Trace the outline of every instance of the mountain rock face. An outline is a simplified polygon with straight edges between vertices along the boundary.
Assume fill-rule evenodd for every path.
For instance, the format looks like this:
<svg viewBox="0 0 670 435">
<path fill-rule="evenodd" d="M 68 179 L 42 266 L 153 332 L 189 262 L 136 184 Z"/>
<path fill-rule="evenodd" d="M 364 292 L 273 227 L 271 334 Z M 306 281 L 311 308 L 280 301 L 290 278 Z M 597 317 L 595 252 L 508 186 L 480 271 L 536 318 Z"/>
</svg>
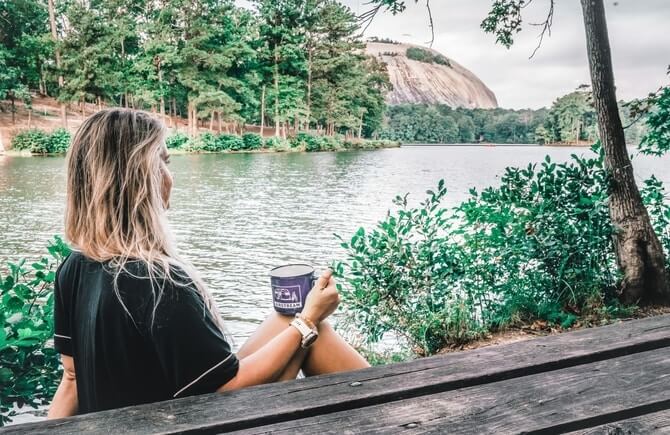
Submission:
<svg viewBox="0 0 670 435">
<path fill-rule="evenodd" d="M 389 105 L 404 104 L 444 104 L 452 107 L 475 108 L 494 108 L 498 107 L 495 95 L 477 76 L 459 64 L 434 50 L 409 44 L 377 42 L 367 42 L 366 47 L 366 52 L 386 64 L 393 89 L 386 98 Z M 413 49 L 420 54 L 432 54 L 437 61 L 421 61 L 408 58 L 407 49 Z"/>
</svg>

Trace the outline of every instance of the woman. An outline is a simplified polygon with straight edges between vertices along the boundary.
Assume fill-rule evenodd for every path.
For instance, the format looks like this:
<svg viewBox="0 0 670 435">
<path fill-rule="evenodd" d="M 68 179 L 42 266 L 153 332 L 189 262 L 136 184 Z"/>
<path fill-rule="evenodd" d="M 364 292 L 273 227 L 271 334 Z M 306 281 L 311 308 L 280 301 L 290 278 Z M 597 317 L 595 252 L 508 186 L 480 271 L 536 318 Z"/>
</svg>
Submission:
<svg viewBox="0 0 670 435">
<path fill-rule="evenodd" d="M 64 374 L 49 411 L 49 417 L 54 418 L 210 392 L 232 390 L 259 384 L 295 378 L 300 370 L 307 376 L 368 367 L 368 363 L 324 321 L 337 307 L 339 299 L 330 270 L 321 275 L 305 302 L 305 308 L 298 319 L 272 313 L 235 355 L 222 334 L 222 323 L 209 294 L 195 270 L 176 252 L 166 220 L 172 184 L 163 125 L 146 113 L 120 109 L 99 111 L 84 122 L 75 136 L 68 154 L 67 202 L 65 220 L 65 233 L 75 250 L 58 269 L 55 286 L 55 347 L 62 355 Z M 308 347 L 316 332 L 319 337 Z"/>
</svg>

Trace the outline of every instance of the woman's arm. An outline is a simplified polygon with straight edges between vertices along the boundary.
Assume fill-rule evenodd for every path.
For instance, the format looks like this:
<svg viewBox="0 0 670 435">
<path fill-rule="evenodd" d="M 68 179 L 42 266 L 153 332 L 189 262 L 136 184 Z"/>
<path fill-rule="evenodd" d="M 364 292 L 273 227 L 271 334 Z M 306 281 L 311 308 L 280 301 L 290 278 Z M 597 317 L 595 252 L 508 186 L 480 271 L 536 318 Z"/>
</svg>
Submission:
<svg viewBox="0 0 670 435">
<path fill-rule="evenodd" d="M 62 379 L 50 406 L 48 414 L 49 419 L 66 417 L 76 415 L 78 407 L 78 398 L 77 394 L 75 372 L 73 358 L 67 355 L 61 354 L 61 359 L 63 367 L 63 375 Z"/>
<path fill-rule="evenodd" d="M 239 368 L 236 376 L 220 387 L 217 391 L 227 391 L 274 381 L 283 373 L 293 356 L 300 348 L 302 336 L 298 330 L 292 326 L 288 326 L 285 330 L 249 356 L 240 360 Z M 303 314 L 317 325 L 334 311 L 339 302 L 339 297 L 331 270 L 323 273 L 306 299 Z"/>
<path fill-rule="evenodd" d="M 283 372 L 295 353 L 300 347 L 302 336 L 298 330 L 291 326 L 287 326 L 287 329 L 275 337 L 256 352 L 240 360 L 237 375 L 217 390 L 224 391 L 239 389 L 244 387 L 266 383 L 275 381 Z"/>
</svg>

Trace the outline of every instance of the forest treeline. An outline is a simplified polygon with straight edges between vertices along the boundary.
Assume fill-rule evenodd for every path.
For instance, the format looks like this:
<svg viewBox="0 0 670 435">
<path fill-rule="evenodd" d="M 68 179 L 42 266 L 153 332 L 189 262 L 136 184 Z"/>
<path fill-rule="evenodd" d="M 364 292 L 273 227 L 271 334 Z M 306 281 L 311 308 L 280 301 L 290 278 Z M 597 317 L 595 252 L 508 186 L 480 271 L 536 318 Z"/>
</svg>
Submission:
<svg viewBox="0 0 670 435">
<path fill-rule="evenodd" d="M 444 105 L 401 105 L 388 107 L 385 121 L 379 133 L 381 138 L 411 143 L 474 143 L 537 144 L 591 144 L 597 140 L 597 118 L 591 99 L 591 93 L 587 90 L 581 89 L 556 99 L 550 108 L 516 110 L 499 108 L 493 109 L 470 109 L 454 108 Z M 634 115 L 629 106 L 622 102 L 620 112 L 624 125 L 628 126 L 625 130 L 627 145 L 638 145 L 646 133 L 646 125 L 638 115 Z"/>
<path fill-rule="evenodd" d="M 177 116 L 188 119 L 188 133 L 195 138 L 199 126 L 229 132 L 244 124 L 265 125 L 278 137 L 310 130 L 321 134 L 379 138 L 412 143 L 593 143 L 597 138 L 596 116 L 589 91 L 583 88 L 557 99 L 550 108 L 532 110 L 451 108 L 445 105 L 404 105 L 385 107 L 384 98 L 391 86 L 385 65 L 376 58 L 366 55 L 357 17 L 337 0 L 251 0 L 251 9 L 236 6 L 232 0 L 105 0 L 23 0 L 15 2 L 0 2 L 0 100 L 6 100 L 13 114 L 17 109 L 15 103 L 20 100 L 30 112 L 33 94 L 55 97 L 61 106 L 62 125 L 67 125 L 66 107 L 79 109 L 83 118 L 92 107 L 119 106 L 150 110 L 165 116 L 171 126 Z M 621 104 L 623 120 L 629 145 L 637 145 L 644 134 L 644 122 L 634 123 L 629 109 Z M 409 58 L 443 64 L 443 57 L 425 58 L 433 52 L 414 47 L 406 53 Z"/>
<path fill-rule="evenodd" d="M 0 3 L 0 99 L 7 99 L 14 113 L 16 101 L 22 101 L 30 111 L 32 92 L 55 97 L 61 105 L 63 123 L 67 123 L 65 105 L 79 107 L 85 117 L 86 102 L 99 106 L 119 106 L 151 110 L 167 116 L 188 118 L 189 133 L 194 135 L 199 123 L 212 125 L 249 123 L 271 126 L 277 135 L 285 135 L 289 127 L 295 130 L 316 129 L 325 134 L 345 133 L 354 136 L 369 136 L 381 123 L 384 110 L 384 95 L 390 85 L 384 65 L 365 53 L 356 16 L 347 8 L 334 0 L 252 0 L 250 9 L 237 7 L 232 0 L 93 0 L 85 2 L 73 0 L 24 0 Z"/>
</svg>

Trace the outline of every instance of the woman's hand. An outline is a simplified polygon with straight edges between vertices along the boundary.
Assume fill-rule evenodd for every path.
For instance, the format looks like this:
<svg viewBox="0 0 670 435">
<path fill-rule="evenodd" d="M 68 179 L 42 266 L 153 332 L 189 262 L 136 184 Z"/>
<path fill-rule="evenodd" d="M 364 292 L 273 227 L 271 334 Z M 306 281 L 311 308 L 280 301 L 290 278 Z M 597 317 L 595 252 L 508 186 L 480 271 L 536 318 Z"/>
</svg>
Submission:
<svg viewBox="0 0 670 435">
<path fill-rule="evenodd" d="M 332 271 L 328 269 L 318 279 L 314 287 L 309 293 L 306 299 L 304 308 L 302 314 L 308 319 L 317 324 L 332 314 L 339 304 L 340 299 L 336 287 L 335 281 L 332 275 Z"/>
</svg>

